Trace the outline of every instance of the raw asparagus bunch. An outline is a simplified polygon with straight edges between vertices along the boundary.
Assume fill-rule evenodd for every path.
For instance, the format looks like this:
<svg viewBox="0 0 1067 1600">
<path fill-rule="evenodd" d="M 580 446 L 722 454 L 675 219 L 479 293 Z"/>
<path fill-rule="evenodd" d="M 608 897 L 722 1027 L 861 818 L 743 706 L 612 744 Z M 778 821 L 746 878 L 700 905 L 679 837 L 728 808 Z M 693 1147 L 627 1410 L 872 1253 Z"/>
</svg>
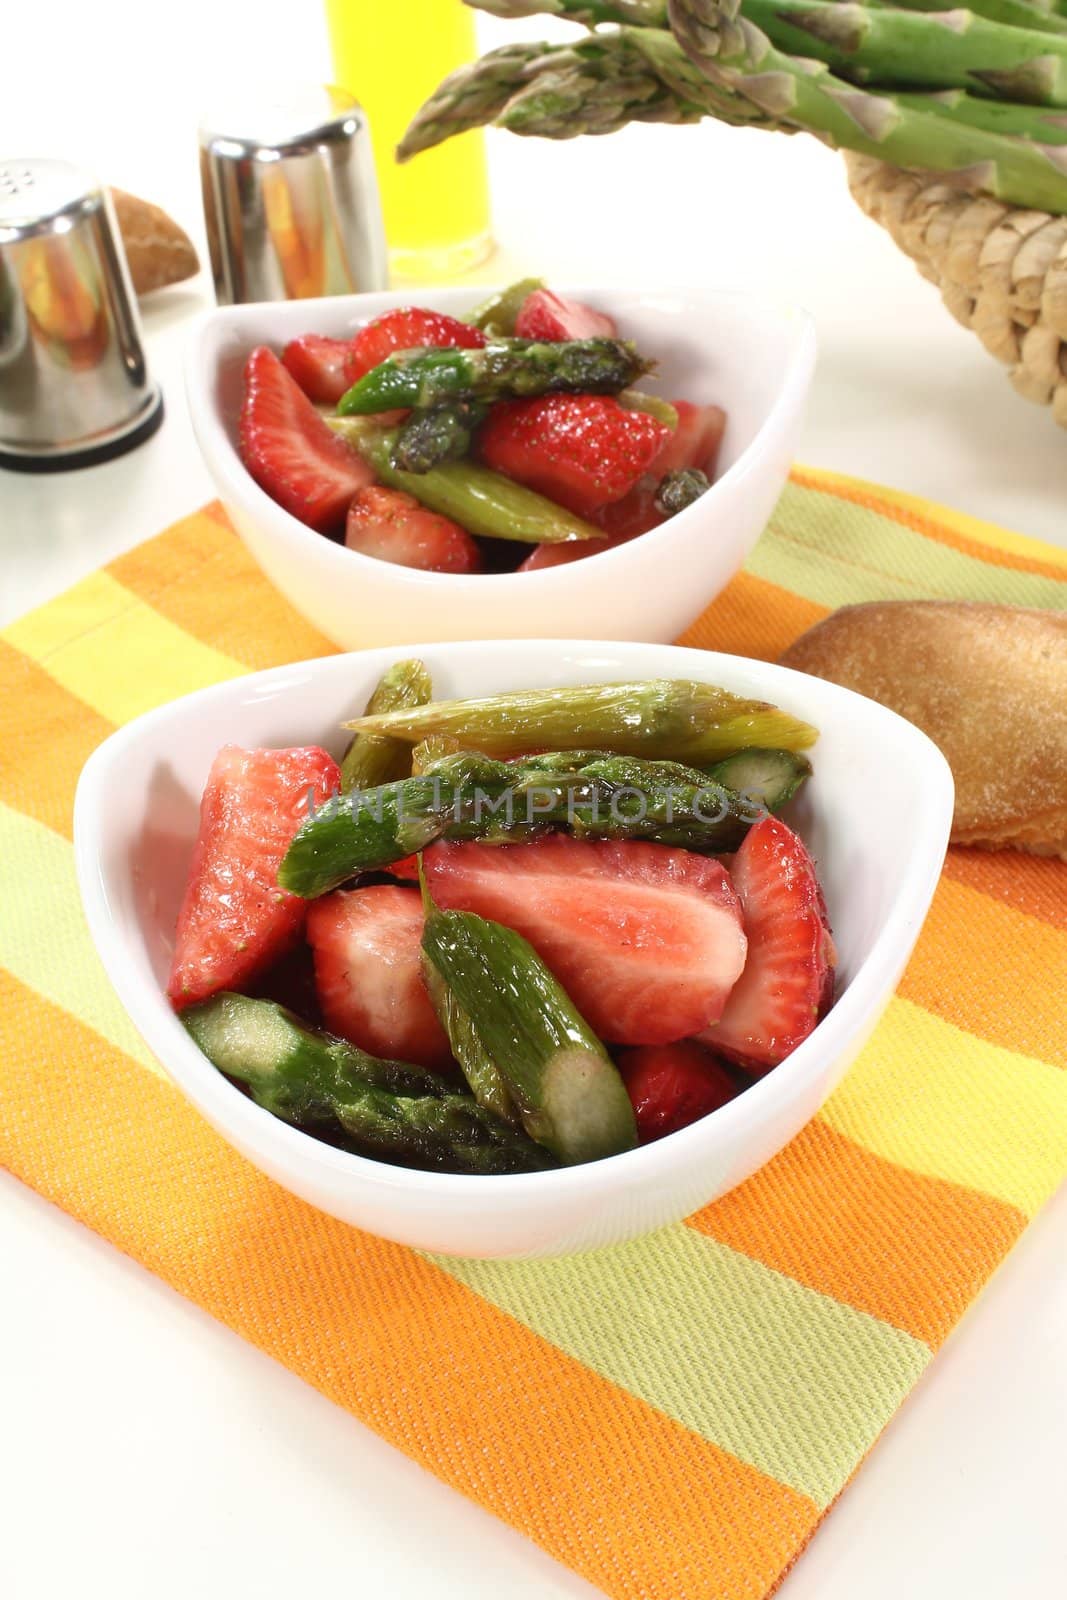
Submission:
<svg viewBox="0 0 1067 1600">
<path fill-rule="evenodd" d="M 197 1045 L 219 1070 L 245 1084 L 255 1102 L 272 1114 L 310 1132 L 331 1134 L 339 1143 L 362 1152 L 389 1155 L 418 1165 L 476 1174 L 493 1174 L 541 1170 L 554 1164 L 550 1155 L 522 1133 L 427 1069 L 405 1063 L 380 1060 L 350 1044 L 310 1027 L 275 1002 L 224 992 L 182 1013 L 182 1020 Z"/>
<path fill-rule="evenodd" d="M 1010 203 L 1057 212 L 1067 211 L 1067 164 L 1059 150 L 1065 139 L 1054 110 L 1065 98 L 1063 14 L 1023 0 L 976 0 L 975 14 L 954 11 L 949 19 L 927 8 L 936 0 L 909 0 L 903 5 L 837 3 L 820 0 L 668 0 L 669 33 L 644 11 L 639 25 L 600 30 L 566 52 L 550 51 L 525 61 L 522 81 L 497 98 L 494 123 L 518 132 L 563 138 L 586 130 L 585 107 L 591 129 L 618 126 L 631 119 L 691 121 L 701 115 L 788 131 L 806 131 L 831 144 L 903 166 L 941 170 L 968 187 L 985 189 Z M 555 0 L 545 4 L 522 3 L 522 15 L 539 9 L 578 18 L 583 7 Z M 415 129 L 407 154 L 438 140 L 441 121 Z M 469 93 L 484 68 L 490 77 L 497 69 L 490 56 L 470 69 Z M 598 6 L 596 20 L 622 16 L 621 6 Z M 500 0 L 499 13 L 518 14 L 511 0 Z"/>
</svg>

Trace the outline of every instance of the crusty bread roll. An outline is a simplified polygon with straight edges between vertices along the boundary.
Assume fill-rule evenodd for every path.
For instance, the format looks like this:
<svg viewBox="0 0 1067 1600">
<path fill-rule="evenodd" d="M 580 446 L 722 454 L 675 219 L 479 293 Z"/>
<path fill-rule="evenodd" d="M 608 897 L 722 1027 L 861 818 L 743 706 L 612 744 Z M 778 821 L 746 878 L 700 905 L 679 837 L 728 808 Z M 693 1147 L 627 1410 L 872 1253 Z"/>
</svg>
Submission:
<svg viewBox="0 0 1067 1600">
<path fill-rule="evenodd" d="M 199 264 L 194 246 L 180 226 L 160 207 L 113 187 L 110 192 L 124 245 L 134 289 L 139 296 L 184 280 L 196 274 Z"/>
<path fill-rule="evenodd" d="M 844 685 L 885 704 L 923 729 L 942 749 L 954 774 L 956 790 L 953 842 L 991 848 L 1013 847 L 1067 859 L 1067 613 L 967 602 L 903 601 L 858 605 L 840 609 L 798 638 L 782 657 L 783 664 Z"/>
</svg>

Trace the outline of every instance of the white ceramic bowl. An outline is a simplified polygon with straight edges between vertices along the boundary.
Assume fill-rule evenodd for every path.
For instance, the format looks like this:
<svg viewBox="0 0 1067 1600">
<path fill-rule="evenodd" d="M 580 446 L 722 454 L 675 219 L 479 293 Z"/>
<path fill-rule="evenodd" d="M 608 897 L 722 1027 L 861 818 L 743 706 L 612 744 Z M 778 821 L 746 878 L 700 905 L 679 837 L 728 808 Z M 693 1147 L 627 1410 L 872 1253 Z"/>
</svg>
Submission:
<svg viewBox="0 0 1067 1600">
<path fill-rule="evenodd" d="M 345 649 L 422 640 L 584 636 L 666 641 L 676 638 L 740 568 L 771 514 L 793 456 L 815 360 L 814 328 L 806 312 L 736 292 L 566 289 L 565 290 L 613 314 L 623 333 L 660 361 L 655 387 L 660 393 L 724 405 L 729 417 L 716 483 L 698 502 L 647 535 L 584 561 L 534 573 L 466 576 L 415 571 L 354 552 L 312 531 L 270 499 L 245 470 L 235 447 L 243 365 L 250 350 L 263 342 L 279 351 L 289 339 L 308 331 L 344 337 L 381 311 L 413 300 L 459 315 L 485 296 L 486 289 L 431 290 L 249 305 L 215 310 L 202 319 L 187 354 L 187 390 L 194 431 L 224 506 L 255 559 L 283 594 L 328 637 Z"/>
<path fill-rule="evenodd" d="M 470 695 L 521 687 L 673 676 L 713 681 L 741 694 L 769 699 L 819 726 L 813 776 L 792 812 L 819 865 L 839 952 L 839 998 L 830 1013 L 788 1060 L 718 1112 L 659 1142 L 601 1162 L 542 1174 L 482 1178 L 404 1170 L 328 1147 L 267 1114 L 218 1073 L 187 1036 L 163 994 L 203 784 L 216 751 L 224 742 L 281 746 L 319 741 L 340 750 L 338 723 L 366 698 L 396 649 L 332 657 L 263 672 L 202 691 L 141 717 L 113 735 L 89 758 L 80 781 L 74 814 L 77 867 L 87 918 L 107 971 L 139 1031 L 179 1087 L 225 1138 L 272 1178 L 328 1213 L 395 1240 L 460 1256 L 519 1257 L 568 1253 L 621 1241 L 682 1217 L 736 1185 L 777 1152 L 815 1113 L 871 1030 L 900 977 L 929 905 L 943 860 L 952 810 L 952 780 L 944 757 L 924 734 L 892 712 L 843 688 L 774 665 L 701 651 L 628 643 L 520 641 L 422 646 L 440 696 Z"/>
</svg>

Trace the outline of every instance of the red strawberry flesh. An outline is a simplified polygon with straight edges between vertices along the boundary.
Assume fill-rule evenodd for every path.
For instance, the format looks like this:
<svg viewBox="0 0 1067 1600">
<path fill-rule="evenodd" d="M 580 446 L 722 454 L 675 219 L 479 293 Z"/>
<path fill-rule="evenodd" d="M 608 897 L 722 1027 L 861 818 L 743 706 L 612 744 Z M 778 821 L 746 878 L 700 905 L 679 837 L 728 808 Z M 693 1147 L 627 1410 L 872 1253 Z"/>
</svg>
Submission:
<svg viewBox="0 0 1067 1600">
<path fill-rule="evenodd" d="M 704 1043 L 761 1075 L 783 1060 L 810 1034 L 831 1003 L 836 956 L 823 898 L 812 861 L 800 838 L 778 817 L 765 817 L 752 827 L 733 859 L 731 874 L 742 904 L 749 951 L 745 967 L 717 1024 L 701 1035 Z"/>
<path fill-rule="evenodd" d="M 345 378 L 345 363 L 352 341 L 336 339 L 315 334 L 307 334 L 290 341 L 283 351 L 282 363 L 309 399 L 318 404 L 335 405 L 349 386 Z"/>
<path fill-rule="evenodd" d="M 546 289 L 532 291 L 523 303 L 516 320 L 515 336 L 534 340 L 549 341 L 573 340 L 600 337 L 611 338 L 617 336 L 617 326 L 611 317 L 579 302 L 566 299 Z"/>
<path fill-rule="evenodd" d="M 398 351 L 420 348 L 478 348 L 485 345 L 487 339 L 480 329 L 445 314 L 416 307 L 406 307 L 386 312 L 365 325 L 351 342 L 345 370 L 347 388 Z"/>
<path fill-rule="evenodd" d="M 739 1093 L 737 1084 L 723 1065 L 709 1051 L 692 1041 L 681 1041 L 673 1044 L 641 1047 L 619 1053 L 618 1065 L 633 1105 L 640 1143 L 649 1143 L 692 1123 L 725 1104 Z"/>
<path fill-rule="evenodd" d="M 625 495 L 651 466 L 671 430 L 646 413 L 624 409 L 612 396 L 555 394 L 496 404 L 480 430 L 479 450 L 486 464 L 585 517 Z"/>
<path fill-rule="evenodd" d="M 419 890 L 398 886 L 382 885 L 335 892 L 313 902 L 308 915 L 308 939 L 314 954 L 316 985 L 325 1025 L 332 1031 L 378 1057 L 410 1061 L 437 1070 L 451 1064 L 449 1043 L 435 1013 L 422 976 L 421 945 L 424 918 Z"/>
<path fill-rule="evenodd" d="M 468 532 L 450 519 L 423 506 L 406 492 L 375 485 L 363 489 L 353 498 L 347 516 L 345 544 L 349 548 L 384 561 L 428 571 L 458 573 L 472 573 L 481 571 L 481 555 L 477 545 Z"/>
<path fill-rule="evenodd" d="M 215 757 L 201 801 L 199 829 L 177 926 L 175 949 L 167 992 L 177 1008 L 205 999 L 219 990 L 246 987 L 289 951 L 303 932 L 307 902 L 278 888 L 277 869 L 292 838 L 307 814 L 309 793 L 319 805 L 338 789 L 341 775 L 334 760 L 317 746 L 278 750 L 247 750 L 227 745 Z"/>
<path fill-rule="evenodd" d="M 440 908 L 470 910 L 515 929 L 530 941 L 596 1032 L 606 1039 L 622 1044 L 665 1043 L 691 1035 L 719 1016 L 745 961 L 745 944 L 737 898 L 722 864 L 708 857 L 645 842 L 584 841 L 555 834 L 527 845 L 491 846 L 475 843 L 437 844 L 423 856 L 430 892 Z"/>
<path fill-rule="evenodd" d="M 329 532 L 342 526 L 349 502 L 358 490 L 373 481 L 373 471 L 349 445 L 333 434 L 277 356 L 265 346 L 254 349 L 245 367 L 245 390 L 239 428 L 239 444 L 242 460 L 257 483 L 286 510 L 319 532 Z"/>
<path fill-rule="evenodd" d="M 667 472 L 696 466 L 712 480 L 726 422 L 726 413 L 716 406 L 698 406 L 683 400 L 677 400 L 673 402 L 678 414 L 678 424 L 666 440 L 650 468 L 624 497 L 596 512 L 593 519 L 611 540 L 618 541 L 644 533 L 668 520 L 654 505 L 660 480 Z"/>
</svg>

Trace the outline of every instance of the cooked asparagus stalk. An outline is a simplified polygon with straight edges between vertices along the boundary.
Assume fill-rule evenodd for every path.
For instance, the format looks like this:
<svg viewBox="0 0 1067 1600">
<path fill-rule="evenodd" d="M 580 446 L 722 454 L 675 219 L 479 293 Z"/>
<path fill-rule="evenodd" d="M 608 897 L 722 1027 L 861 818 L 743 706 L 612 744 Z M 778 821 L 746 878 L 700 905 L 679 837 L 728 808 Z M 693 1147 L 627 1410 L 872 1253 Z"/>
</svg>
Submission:
<svg viewBox="0 0 1067 1600">
<path fill-rule="evenodd" d="M 357 732 L 341 762 L 341 791 L 347 793 L 355 789 L 371 788 L 409 775 L 412 769 L 410 747 L 402 741 Z M 377 715 L 392 711 L 411 708 L 429 701 L 432 695 L 432 678 L 424 664 L 415 658 L 394 663 L 385 673 L 368 701 L 365 715 Z"/>
<path fill-rule="evenodd" d="M 441 735 L 433 735 L 416 745 L 411 751 L 411 775 L 421 776 L 435 763 L 447 756 L 459 754 L 463 747 L 457 740 Z"/>
<path fill-rule="evenodd" d="M 705 472 L 695 468 L 686 468 L 669 472 L 660 480 L 654 499 L 655 508 L 666 516 L 671 516 L 691 505 L 711 487 Z"/>
<path fill-rule="evenodd" d="M 419 1066 L 376 1058 L 341 1040 L 309 1027 L 276 1003 L 226 992 L 182 1013 L 182 1021 L 199 1047 L 221 1072 L 246 1084 L 253 1099 L 268 1112 L 310 1132 L 348 1133 L 360 1148 L 396 1154 L 421 1164 L 477 1173 L 537 1170 L 551 1164 L 544 1151 L 465 1095 L 455 1093 L 447 1081 Z"/>
<path fill-rule="evenodd" d="M 337 408 L 340 415 L 372 415 L 400 407 L 430 407 L 454 400 L 490 401 L 560 392 L 614 394 L 651 370 L 653 364 L 640 356 L 631 341 L 607 338 L 561 341 L 497 339 L 478 349 L 419 349 L 397 352 L 358 380 L 342 397 Z"/>
<path fill-rule="evenodd" d="M 298 1017 L 273 1001 L 224 992 L 181 1012 L 181 1020 L 201 1050 L 221 1072 L 246 1084 L 255 1102 L 276 1116 L 305 1128 L 334 1120 L 336 1104 L 358 1088 L 371 1087 L 403 1095 L 440 1096 L 449 1092 L 447 1081 L 421 1066 L 376 1058 L 345 1041 L 304 1024 Z"/>
<path fill-rule="evenodd" d="M 888 84 L 898 87 L 964 88 L 1020 102 L 1058 106 L 1067 104 L 1067 40 L 1034 30 L 1014 28 L 965 11 L 922 13 L 893 7 L 879 8 L 836 0 L 743 0 L 743 16 L 762 30 L 778 49 L 824 62 L 838 74 L 855 82 Z"/>
<path fill-rule="evenodd" d="M 460 459 L 469 453 L 474 432 L 487 415 L 488 407 L 482 402 L 460 400 L 439 405 L 427 410 L 416 410 L 400 428 L 391 455 L 392 465 L 399 471 L 422 474 L 447 461 Z"/>
<path fill-rule="evenodd" d="M 557 1164 L 543 1146 L 500 1120 L 467 1095 L 450 1094 L 437 1098 L 407 1098 L 369 1087 L 355 1090 L 335 1107 L 339 1124 L 364 1148 L 425 1166 L 474 1175 L 497 1175 L 544 1170 Z"/>
<path fill-rule="evenodd" d="M 441 911 L 429 907 L 423 938 L 423 954 L 456 998 L 475 1031 L 484 1056 L 497 1064 L 528 1134 L 565 1164 L 597 1160 L 635 1147 L 636 1129 L 628 1094 L 610 1056 L 528 942 L 508 928 L 467 912 Z"/>
<path fill-rule="evenodd" d="M 518 281 L 495 293 L 469 313 L 463 320 L 479 328 L 490 338 L 514 337 L 516 320 L 523 304 L 530 294 L 545 286 L 541 278 L 530 277 Z"/>
<path fill-rule="evenodd" d="M 362 417 L 327 419 L 334 430 L 350 441 L 373 467 L 382 483 L 407 491 L 428 507 L 453 519 L 475 535 L 527 543 L 553 543 L 604 537 L 601 530 L 545 497 L 469 459 L 446 462 L 424 473 L 400 472 L 391 463 L 397 432 L 383 429 Z"/>
<path fill-rule="evenodd" d="M 708 777 L 775 813 L 788 802 L 812 773 L 811 763 L 804 755 L 790 750 L 752 748 L 727 758 L 708 768 Z"/>
<path fill-rule="evenodd" d="M 311 899 L 359 874 L 384 867 L 440 839 L 510 843 L 531 841 L 550 829 L 563 829 L 586 839 L 644 839 L 705 853 L 735 849 L 759 814 L 741 796 L 703 773 L 674 763 L 649 761 L 627 755 L 605 755 L 567 772 L 556 757 L 512 764 L 467 753 L 441 758 L 417 777 L 328 803 L 305 821 L 290 845 L 277 874 L 280 887 Z"/>
<path fill-rule="evenodd" d="M 918 112 L 901 105 L 891 93 L 868 93 L 832 75 L 825 64 L 795 58 L 773 47 L 761 29 L 737 14 L 738 0 L 668 0 L 671 29 L 694 63 L 717 86 L 756 97 L 771 116 L 828 138 L 833 144 L 897 164 L 971 174 L 981 167 L 982 187 L 1015 204 L 1056 211 L 1067 211 L 1067 176 L 1054 158 L 1055 153 L 1039 146 L 954 123 L 951 118 Z"/>
<path fill-rule="evenodd" d="M 802 749 L 814 743 L 818 730 L 768 703 L 741 698 L 713 685 L 686 680 L 650 680 L 635 682 L 512 691 L 485 698 L 432 702 L 425 706 L 380 717 L 360 718 L 347 725 L 352 728 L 419 742 L 431 734 L 447 734 L 467 746 L 494 756 L 515 755 L 539 746 L 554 750 L 593 748 L 654 758 L 678 759 L 697 766 L 750 746 Z"/>
<path fill-rule="evenodd" d="M 624 409 L 643 412 L 655 418 L 673 431 L 678 427 L 678 412 L 674 405 L 660 396 L 637 389 L 629 389 L 620 392 L 616 397 L 617 401 Z"/>
<path fill-rule="evenodd" d="M 440 1021 L 446 1032 L 454 1055 L 477 1102 L 510 1126 L 521 1126 L 521 1120 L 506 1082 L 497 1065 L 488 1054 L 481 1037 L 470 1016 L 431 961 L 423 956 L 423 967 L 425 983 Z"/>
</svg>

